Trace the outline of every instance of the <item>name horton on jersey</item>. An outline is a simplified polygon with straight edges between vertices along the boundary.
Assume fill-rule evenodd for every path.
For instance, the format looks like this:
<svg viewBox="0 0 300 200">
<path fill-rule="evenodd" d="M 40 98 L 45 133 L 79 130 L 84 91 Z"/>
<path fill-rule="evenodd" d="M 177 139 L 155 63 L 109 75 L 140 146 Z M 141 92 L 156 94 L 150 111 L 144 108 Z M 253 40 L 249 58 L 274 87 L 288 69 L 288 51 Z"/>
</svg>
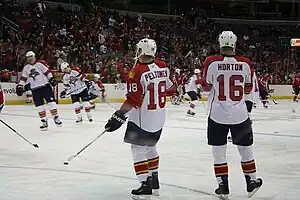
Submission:
<svg viewBox="0 0 300 200">
<path fill-rule="evenodd" d="M 8 105 L 13 105 L 24 104 L 26 100 L 25 93 L 24 95 L 20 97 L 16 95 L 16 91 L 15 90 L 16 84 L 14 83 L 1 83 L 3 91 L 4 91 L 5 95 L 5 103 Z M 125 85 L 115 84 L 104 84 L 104 85 L 106 89 L 107 98 L 108 102 L 123 102 L 125 99 L 126 89 Z M 290 85 L 270 85 L 270 89 L 274 89 L 274 93 L 273 96 L 277 99 L 292 99 L 293 97 L 293 93 L 292 86 Z M 58 103 L 63 104 L 67 104 L 71 103 L 71 101 L 70 97 L 63 99 L 60 98 L 58 94 L 63 90 L 63 86 L 60 82 L 56 88 L 54 88 L 55 93 L 58 99 Z M 204 96 L 203 100 L 207 100 L 207 94 L 209 93 L 204 93 L 203 96 Z M 98 102 L 102 102 L 99 99 Z"/>
</svg>

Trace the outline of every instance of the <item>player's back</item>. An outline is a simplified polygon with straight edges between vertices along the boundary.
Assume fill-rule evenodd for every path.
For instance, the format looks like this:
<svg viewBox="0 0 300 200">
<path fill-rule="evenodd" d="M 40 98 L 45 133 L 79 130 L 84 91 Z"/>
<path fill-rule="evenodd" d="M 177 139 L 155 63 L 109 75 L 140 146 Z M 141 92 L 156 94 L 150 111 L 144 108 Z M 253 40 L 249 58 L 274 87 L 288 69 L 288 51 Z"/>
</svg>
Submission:
<svg viewBox="0 0 300 200">
<path fill-rule="evenodd" d="M 240 123 L 244 121 L 248 118 L 248 114 L 244 100 L 244 96 L 245 92 L 249 94 L 252 88 L 252 72 L 249 59 L 242 57 L 236 56 L 232 57 L 216 56 L 210 56 L 204 64 L 205 69 L 204 74 L 204 78 L 206 82 L 211 85 L 213 90 L 210 94 L 211 95 L 209 99 L 210 109 L 209 114 L 212 119 L 217 122 L 223 124 L 236 124 Z"/>
<path fill-rule="evenodd" d="M 140 64 L 134 67 L 129 75 L 130 76 L 138 76 L 139 83 L 133 83 L 128 85 L 128 93 L 133 92 L 136 90 L 141 90 L 141 107 L 131 110 L 129 117 L 129 121 L 132 121 L 142 129 L 149 132 L 155 132 L 163 128 L 165 121 L 166 90 L 172 87 L 172 83 L 169 78 L 170 74 L 169 70 L 164 62 L 156 61 L 151 64 Z"/>
</svg>

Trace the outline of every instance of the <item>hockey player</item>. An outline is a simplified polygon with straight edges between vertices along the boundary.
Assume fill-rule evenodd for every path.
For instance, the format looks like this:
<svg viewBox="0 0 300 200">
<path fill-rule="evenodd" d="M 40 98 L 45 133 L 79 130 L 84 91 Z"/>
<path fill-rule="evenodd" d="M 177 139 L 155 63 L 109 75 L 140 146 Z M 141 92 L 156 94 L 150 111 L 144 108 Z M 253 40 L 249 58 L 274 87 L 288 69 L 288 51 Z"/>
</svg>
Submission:
<svg viewBox="0 0 300 200">
<path fill-rule="evenodd" d="M 249 115 L 249 117 L 252 111 L 252 109 L 255 103 L 259 102 L 259 95 L 258 82 L 257 77 L 255 72 L 253 72 L 252 83 L 253 83 L 253 87 L 250 93 L 251 94 L 245 94 L 245 101 Z"/>
<path fill-rule="evenodd" d="M 298 74 L 300 73 L 296 74 L 293 80 L 292 86 L 294 93 L 293 101 L 296 102 L 298 102 L 298 97 L 300 90 L 300 74 Z"/>
<path fill-rule="evenodd" d="M 261 100 L 263 104 L 264 108 L 268 108 L 268 104 L 267 106 L 268 100 L 268 95 L 270 90 L 269 87 L 269 82 L 272 77 L 272 75 L 270 74 L 264 74 L 266 75 L 262 75 L 260 79 L 258 80 L 259 88 L 259 92 Z"/>
<path fill-rule="evenodd" d="M 5 101 L 4 98 L 4 93 L 2 89 L 2 87 L 0 84 L 0 114 L 4 106 Z"/>
<path fill-rule="evenodd" d="M 195 69 L 193 73 L 189 75 L 189 77 L 187 82 L 185 85 L 185 90 L 188 95 L 189 96 L 191 100 L 190 104 L 189 109 L 187 112 L 187 116 L 193 116 L 195 115 L 195 111 L 196 103 L 198 99 L 198 97 L 197 93 L 199 88 L 201 88 L 200 70 L 199 69 Z"/>
<path fill-rule="evenodd" d="M 235 55 L 235 50 L 237 38 L 235 34 L 231 31 L 223 31 L 219 36 L 220 56 L 209 56 L 204 63 L 203 90 L 208 91 L 210 96 L 208 104 L 210 104 L 209 111 L 207 135 L 208 137 L 208 144 L 212 146 L 212 150 L 214 162 L 214 169 L 218 187 L 215 192 L 221 199 L 228 199 L 229 191 L 228 172 L 228 168 L 226 156 L 227 140 L 229 129 L 231 133 L 233 144 L 237 145 L 238 150 L 241 157 L 241 166 L 244 174 L 247 187 L 248 197 L 253 196 L 256 191 L 262 186 L 262 179 L 256 177 L 256 167 L 252 149 L 253 139 L 252 124 L 249 118 L 244 98 L 244 94 L 250 94 L 252 87 L 252 72 L 250 60 L 246 58 Z"/>
<path fill-rule="evenodd" d="M 35 53 L 32 51 L 30 51 L 25 54 L 28 63 L 23 69 L 19 84 L 16 87 L 16 92 L 18 96 L 22 96 L 24 92 L 24 87 L 27 81 L 29 82 L 33 97 L 34 102 L 39 111 L 39 115 L 42 122 L 42 124 L 40 127 L 41 130 L 48 130 L 48 123 L 46 114 L 46 110 L 44 104 L 44 100 L 46 100 L 51 113 L 54 118 L 54 122 L 58 127 L 62 126 L 62 122 L 60 121 L 55 100 L 54 94 L 51 86 L 56 87 L 57 83 L 50 70 L 48 65 L 46 61 L 42 60 L 36 60 Z"/>
<path fill-rule="evenodd" d="M 154 40 L 145 38 L 140 41 L 137 45 L 136 59 L 138 59 L 138 64 L 130 71 L 127 83 L 127 91 L 126 100 L 118 111 L 114 113 L 105 126 L 105 129 L 110 132 L 117 130 L 126 120 L 125 115 L 128 113 L 129 120 L 125 134 L 124 142 L 131 144 L 131 148 L 133 156 L 134 168 L 138 179 L 141 184 L 141 186 L 137 189 L 132 190 L 133 199 L 139 199 L 144 198 L 149 195 L 158 195 L 159 183 L 158 179 L 159 157 L 156 147 L 156 145 L 160 137 L 165 121 L 166 92 L 171 88 L 173 84 L 171 80 L 169 79 L 170 73 L 168 68 L 164 62 L 154 60 L 157 48 L 156 44 Z"/>
<path fill-rule="evenodd" d="M 180 105 L 181 100 L 182 101 L 184 93 L 183 80 L 183 75 L 181 74 L 181 70 L 178 68 L 175 69 L 175 74 L 173 76 L 173 81 L 175 85 L 176 92 L 172 95 L 171 99 L 171 103 L 174 105 Z"/>
<path fill-rule="evenodd" d="M 68 63 L 64 61 L 61 65 L 61 70 L 64 74 L 62 78 L 65 89 L 60 94 L 60 98 L 65 98 L 67 94 L 71 95 L 72 104 L 73 104 L 77 118 L 76 123 L 80 125 L 83 121 L 81 110 L 80 99 L 83 103 L 83 106 L 87 115 L 89 122 L 93 121 L 91 113 L 91 107 L 89 101 L 89 96 L 87 87 L 85 83 L 84 82 L 85 76 L 81 74 L 81 72 L 77 69 L 71 69 Z"/>
<path fill-rule="evenodd" d="M 106 102 L 106 99 L 105 88 L 103 84 L 100 79 L 100 76 L 98 74 L 94 74 L 94 77 L 90 84 L 89 91 L 89 98 L 92 110 L 93 109 L 95 108 L 95 99 L 99 98 L 98 97 L 104 102 Z"/>
</svg>

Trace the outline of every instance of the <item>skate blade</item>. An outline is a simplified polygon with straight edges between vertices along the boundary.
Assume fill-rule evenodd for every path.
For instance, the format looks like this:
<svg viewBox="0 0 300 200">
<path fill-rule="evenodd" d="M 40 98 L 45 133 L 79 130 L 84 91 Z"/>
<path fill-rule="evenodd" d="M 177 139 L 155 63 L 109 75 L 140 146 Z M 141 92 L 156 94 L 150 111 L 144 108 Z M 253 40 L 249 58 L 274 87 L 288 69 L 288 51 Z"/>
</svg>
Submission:
<svg viewBox="0 0 300 200">
<path fill-rule="evenodd" d="M 48 131 L 48 128 L 40 128 L 41 131 Z"/>
<path fill-rule="evenodd" d="M 185 116 L 190 117 L 194 117 L 195 115 L 188 114 Z"/>
<path fill-rule="evenodd" d="M 134 200 L 151 200 L 151 195 L 133 195 L 132 198 Z"/>
<path fill-rule="evenodd" d="M 224 200 L 230 200 L 229 197 L 229 195 L 227 195 L 221 194 L 223 195 L 218 195 L 219 199 Z"/>
<path fill-rule="evenodd" d="M 250 197 L 254 196 L 254 194 L 261 188 L 259 187 L 255 189 L 251 192 L 248 192 L 248 198 L 252 198 Z"/>
<path fill-rule="evenodd" d="M 155 196 L 159 196 L 159 189 L 153 189 L 152 191 L 152 195 Z"/>
<path fill-rule="evenodd" d="M 56 124 L 57 127 L 62 127 L 64 125 L 60 124 Z"/>
<path fill-rule="evenodd" d="M 82 125 L 83 122 L 81 120 L 80 122 L 76 122 L 76 125 Z"/>
</svg>

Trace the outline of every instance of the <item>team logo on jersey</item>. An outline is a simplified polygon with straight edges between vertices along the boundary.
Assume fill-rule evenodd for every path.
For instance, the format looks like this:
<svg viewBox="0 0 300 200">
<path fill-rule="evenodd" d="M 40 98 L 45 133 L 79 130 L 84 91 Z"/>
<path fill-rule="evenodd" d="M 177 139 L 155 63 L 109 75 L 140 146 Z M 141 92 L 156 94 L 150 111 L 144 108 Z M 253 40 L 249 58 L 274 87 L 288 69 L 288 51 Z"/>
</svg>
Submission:
<svg viewBox="0 0 300 200">
<path fill-rule="evenodd" d="M 72 76 L 69 78 L 69 83 L 75 85 L 76 81 L 77 83 L 77 78 Z"/>
<path fill-rule="evenodd" d="M 31 69 L 29 74 L 29 78 L 30 76 L 34 81 L 35 79 L 38 75 L 39 75 L 41 74 L 37 71 L 35 70 L 37 69 Z"/>
<path fill-rule="evenodd" d="M 132 79 L 134 78 L 135 74 L 134 72 L 130 72 L 129 74 L 129 78 Z"/>
</svg>

